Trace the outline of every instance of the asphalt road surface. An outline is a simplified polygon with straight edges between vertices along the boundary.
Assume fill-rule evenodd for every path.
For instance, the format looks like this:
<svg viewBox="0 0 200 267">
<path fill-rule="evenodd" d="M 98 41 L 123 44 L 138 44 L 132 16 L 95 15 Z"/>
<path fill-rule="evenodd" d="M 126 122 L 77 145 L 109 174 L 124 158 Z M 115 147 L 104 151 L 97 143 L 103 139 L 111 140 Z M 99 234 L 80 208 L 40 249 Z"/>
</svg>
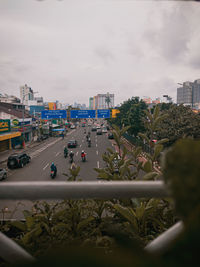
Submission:
<svg viewBox="0 0 200 267">
<path fill-rule="evenodd" d="M 96 132 L 91 132 L 91 147 L 88 147 L 88 144 L 86 140 L 86 134 L 84 134 L 84 129 L 91 131 L 91 127 L 80 127 L 80 128 L 72 130 L 64 139 L 60 138 L 51 139 L 51 143 L 45 143 L 43 146 L 37 147 L 29 153 L 28 153 L 31 157 L 31 162 L 22 168 L 15 169 L 13 170 L 9 170 L 8 177 L 4 182 L 23 181 L 46 181 L 51 180 L 50 175 L 50 166 L 53 161 L 57 168 L 57 175 L 54 181 L 63 181 L 67 179 L 63 173 L 69 173 L 69 169 L 71 165 L 69 162 L 69 156 L 66 158 L 64 158 L 64 148 L 67 144 L 68 141 L 73 139 L 77 140 L 78 144 L 77 148 L 68 148 L 74 152 L 74 161 L 76 165 L 80 166 L 81 169 L 78 178 L 80 178 L 84 181 L 95 181 L 97 178 L 97 173 L 93 168 L 100 168 L 105 166 L 105 165 L 102 159 L 102 155 L 108 147 L 112 147 L 112 144 L 105 133 L 101 135 L 97 135 Z M 81 162 L 81 152 L 83 149 L 86 153 L 86 162 Z"/>
<path fill-rule="evenodd" d="M 31 156 L 31 162 L 22 168 L 15 169 L 8 172 L 8 176 L 5 182 L 28 181 L 52 181 L 50 175 L 50 166 L 53 161 L 57 167 L 57 176 L 53 181 L 64 181 L 68 179 L 63 173 L 69 173 L 69 169 L 71 165 L 69 162 L 69 157 L 64 158 L 64 148 L 69 140 L 76 139 L 79 145 L 75 148 L 71 149 L 74 153 L 74 160 L 76 165 L 80 166 L 81 169 L 78 177 L 84 181 L 93 181 L 97 180 L 97 173 L 93 168 L 98 168 L 105 167 L 102 159 L 102 155 L 108 147 L 112 147 L 112 142 L 108 138 L 107 134 L 97 135 L 96 132 L 92 132 L 91 127 L 87 126 L 88 127 L 80 127 L 70 131 L 64 139 L 60 138 L 52 138 L 42 143 L 38 147 L 32 148 L 28 154 Z M 25 209 L 29 209 L 33 206 L 33 202 L 26 200 L 22 201 L 0 200 L 0 220 L 5 219 L 22 219 L 23 217 L 22 211 Z M 91 131 L 91 147 L 88 147 L 86 139 L 86 134 L 83 133 L 86 128 L 86 132 Z M 81 151 L 83 150 L 87 153 L 86 162 L 81 162 Z"/>
</svg>

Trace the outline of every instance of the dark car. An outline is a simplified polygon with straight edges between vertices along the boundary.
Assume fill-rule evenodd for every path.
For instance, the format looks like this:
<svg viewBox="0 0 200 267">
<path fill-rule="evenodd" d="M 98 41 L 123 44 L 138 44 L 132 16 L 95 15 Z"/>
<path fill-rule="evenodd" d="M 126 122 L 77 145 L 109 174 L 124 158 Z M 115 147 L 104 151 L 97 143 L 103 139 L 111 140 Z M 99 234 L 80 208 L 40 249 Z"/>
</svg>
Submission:
<svg viewBox="0 0 200 267">
<path fill-rule="evenodd" d="M 102 135 L 102 130 L 101 129 L 97 129 L 97 135 Z"/>
<path fill-rule="evenodd" d="M 77 141 L 75 140 L 71 140 L 69 141 L 67 146 L 69 147 L 67 148 L 76 148 L 77 146 Z"/>
<path fill-rule="evenodd" d="M 8 157 L 8 159 L 7 164 L 8 168 L 12 169 L 20 167 L 23 168 L 24 166 L 25 165 L 31 161 L 30 155 L 29 157 L 26 153 L 22 153 L 20 154 L 14 154 Z"/>
<path fill-rule="evenodd" d="M 109 133 L 108 135 L 108 139 L 114 139 L 113 133 Z"/>
<path fill-rule="evenodd" d="M 91 131 L 97 131 L 97 128 L 96 127 L 92 127 Z"/>
</svg>

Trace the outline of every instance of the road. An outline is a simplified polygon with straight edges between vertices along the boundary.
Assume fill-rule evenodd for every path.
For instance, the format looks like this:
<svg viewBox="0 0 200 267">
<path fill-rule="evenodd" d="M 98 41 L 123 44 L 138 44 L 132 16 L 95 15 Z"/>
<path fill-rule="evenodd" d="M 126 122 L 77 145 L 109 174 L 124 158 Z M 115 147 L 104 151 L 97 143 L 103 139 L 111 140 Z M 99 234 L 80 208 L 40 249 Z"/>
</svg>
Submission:
<svg viewBox="0 0 200 267">
<path fill-rule="evenodd" d="M 74 160 L 76 165 L 80 166 L 80 178 L 84 181 L 93 181 L 97 179 L 97 174 L 94 168 L 101 168 L 104 164 L 102 159 L 102 155 L 106 150 L 107 147 L 112 147 L 112 143 L 110 141 L 107 137 L 107 134 L 97 135 L 96 136 L 96 132 L 91 132 L 91 147 L 88 147 L 86 139 L 84 132 L 85 126 L 84 128 L 80 127 L 80 128 L 70 131 L 65 139 L 59 138 L 38 148 L 38 147 L 29 153 L 31 157 L 31 162 L 23 167 L 18 169 L 10 170 L 6 182 L 21 181 L 46 181 L 50 180 L 50 166 L 53 161 L 56 164 L 58 172 L 55 181 L 62 181 L 66 180 L 66 176 L 62 173 L 69 173 L 69 169 L 71 165 L 69 162 L 69 158 L 64 158 L 63 150 L 69 140 L 76 139 L 79 145 L 76 148 L 68 149 L 74 151 Z M 87 155 L 87 161 L 82 163 L 81 158 L 81 152 L 83 149 Z M 88 126 L 86 131 L 91 130 Z"/>
<path fill-rule="evenodd" d="M 112 142 L 108 139 L 107 134 L 97 135 L 96 132 L 91 132 L 91 128 L 92 127 L 80 127 L 70 131 L 64 139 L 60 138 L 53 138 L 30 150 L 31 162 L 22 168 L 11 170 L 9 170 L 8 176 L 5 182 L 22 181 L 52 181 L 50 177 L 50 166 L 53 161 L 56 164 L 58 172 L 56 177 L 53 181 L 64 181 L 68 179 L 63 173 L 69 173 L 69 169 L 71 165 L 69 162 L 69 157 L 65 159 L 63 154 L 64 148 L 69 140 L 76 139 L 78 143 L 77 148 L 69 149 L 74 151 L 74 160 L 76 165 L 80 166 L 81 169 L 78 177 L 84 181 L 95 181 L 97 178 L 97 173 L 93 168 L 100 168 L 105 166 L 102 159 L 102 155 L 108 147 L 112 147 Z M 22 210 L 31 208 L 33 203 L 30 201 L 15 201 L 1 200 L 0 205 L 0 219 L 5 218 L 12 218 L 19 219 L 23 218 Z M 87 146 L 86 136 L 83 129 L 90 130 L 91 134 L 91 147 Z M 83 150 L 87 153 L 87 162 L 81 162 L 81 151 Z M 14 214 L 11 212 L 18 206 Z M 3 213 L 6 208 L 7 212 Z"/>
</svg>

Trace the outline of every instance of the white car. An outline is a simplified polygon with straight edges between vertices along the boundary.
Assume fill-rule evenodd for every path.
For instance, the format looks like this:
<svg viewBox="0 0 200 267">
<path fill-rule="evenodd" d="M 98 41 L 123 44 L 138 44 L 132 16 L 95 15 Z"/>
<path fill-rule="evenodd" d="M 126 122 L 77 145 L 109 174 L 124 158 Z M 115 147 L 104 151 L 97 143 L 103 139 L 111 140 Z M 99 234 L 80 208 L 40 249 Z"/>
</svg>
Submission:
<svg viewBox="0 0 200 267">
<path fill-rule="evenodd" d="M 102 130 L 102 133 L 107 133 L 107 128 L 105 126 Z"/>
</svg>

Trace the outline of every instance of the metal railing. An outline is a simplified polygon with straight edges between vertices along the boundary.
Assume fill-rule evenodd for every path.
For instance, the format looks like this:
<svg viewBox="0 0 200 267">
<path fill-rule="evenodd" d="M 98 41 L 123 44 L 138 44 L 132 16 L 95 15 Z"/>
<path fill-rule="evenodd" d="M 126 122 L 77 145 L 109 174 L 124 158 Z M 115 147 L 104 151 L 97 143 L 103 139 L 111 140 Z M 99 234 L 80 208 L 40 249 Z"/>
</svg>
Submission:
<svg viewBox="0 0 200 267">
<path fill-rule="evenodd" d="M 113 181 L 81 182 L 62 182 L 53 181 L 49 182 L 2 182 L 0 185 L 0 199 L 10 199 L 8 200 L 17 199 L 35 200 L 38 199 L 81 199 L 83 198 L 87 199 L 91 198 L 95 199 L 116 198 L 149 198 L 153 197 L 156 198 L 167 197 L 168 194 L 162 181 Z"/>
<path fill-rule="evenodd" d="M 125 198 L 161 198 L 169 196 L 164 184 L 162 181 L 108 181 L 104 182 L 100 181 L 94 182 L 62 182 L 53 181 L 49 182 L 2 182 L 0 185 L 0 199 L 7 199 L 11 200 L 22 199 L 30 200 L 47 199 L 91 199 L 89 198 L 98 199 Z M 0 247 L 5 249 L 0 249 L 0 257 L 10 263 L 22 261 L 32 261 L 35 259 L 13 241 L 1 233 L 0 234 Z M 164 251 L 175 237 L 182 231 L 183 227 L 182 223 L 180 221 L 146 246 L 145 250 L 151 253 Z"/>
</svg>

